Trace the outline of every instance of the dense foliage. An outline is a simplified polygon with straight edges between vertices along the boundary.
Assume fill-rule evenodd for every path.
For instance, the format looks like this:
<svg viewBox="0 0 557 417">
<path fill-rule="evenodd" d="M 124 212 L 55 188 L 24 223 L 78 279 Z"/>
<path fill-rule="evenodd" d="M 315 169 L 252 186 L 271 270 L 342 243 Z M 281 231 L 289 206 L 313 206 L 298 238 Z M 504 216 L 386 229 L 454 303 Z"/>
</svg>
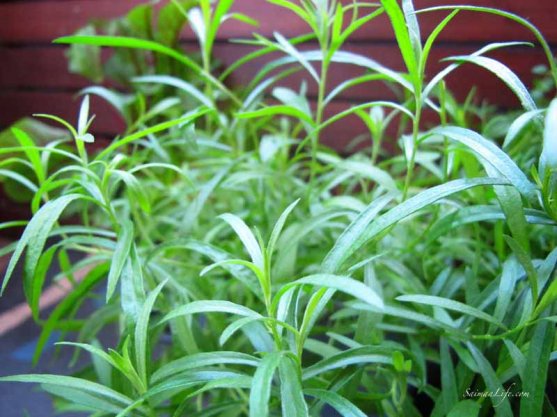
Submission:
<svg viewBox="0 0 557 417">
<path fill-rule="evenodd" d="M 3 174 L 33 191 L 33 215 L 19 241 L 4 251 L 14 251 L 2 288 L 7 286 L 17 262 L 24 258 L 23 286 L 34 317 L 43 327 L 35 360 L 54 330 L 75 335 L 62 347 L 90 353 L 92 364 L 75 376 L 33 375 L 6 377 L 4 381 L 36 382 L 55 396 L 61 411 L 77 410 L 96 416 L 320 416 L 334 409 L 342 416 L 555 416 L 556 303 L 557 139 L 557 102 L 546 101 L 557 78 L 557 69 L 545 39 L 527 20 L 503 11 L 473 6 L 437 7 L 415 11 L 411 0 L 342 4 L 335 0 L 269 0 L 307 21 L 309 34 L 298 38 L 256 36 L 247 42 L 259 48 L 222 72 L 213 61 L 213 48 L 220 25 L 229 17 L 253 25 L 247 16 L 229 13 L 233 0 L 170 3 L 159 16 L 159 26 L 139 28 L 128 22 L 151 22 L 152 6 L 146 5 L 99 36 L 92 27 L 56 42 L 73 45 L 72 68 L 98 80 L 105 75 L 127 83 L 132 90 L 126 95 L 97 86 L 85 90 L 77 126 L 47 114 L 71 133 L 71 139 L 37 145 L 23 129 L 13 128 L 18 145 L 1 149 Z M 488 56 L 491 51 L 518 43 L 494 43 L 466 56 L 448 57 L 446 69 L 428 79 L 425 68 L 437 37 L 458 13 L 486 13 L 530 29 L 547 55 L 549 71 L 537 90 L 531 93 L 508 67 Z M 468 102 L 460 104 L 445 87 L 444 78 L 464 63 L 475 64 L 498 75 L 521 101 L 523 111 L 498 116 L 496 129 L 493 114 Z M 406 70 L 395 71 L 370 58 L 345 51 L 342 47 L 361 26 L 374 24 L 376 19 L 390 19 Z M 98 153 L 89 153 L 86 144 L 93 141 L 88 93 L 103 96 L 126 117 L 127 131 Z M 372 143 L 347 157 L 321 144 L 322 129 L 355 113 L 368 125 Z M 365 83 L 388 83 L 401 100 L 363 103 L 327 118 L 324 110 L 342 90 Z M 68 278 L 85 271 L 84 278 L 73 280 L 73 290 L 48 317 L 40 317 L 39 301 L 47 270 L 57 261 Z M 254 58 L 277 52 L 283 55 L 265 66 L 251 84 L 231 91 L 225 79 Z M 131 69 L 122 52 L 106 67 L 79 64 L 81 57 L 99 57 L 99 46 L 140 54 L 139 65 Z M 328 77 L 332 64 L 356 64 L 369 72 L 331 89 Z M 284 78 L 300 70 L 317 86 L 317 101 L 313 107 L 303 84 L 298 91 L 279 86 Z M 199 41 L 200 56 L 184 55 L 177 41 L 182 23 L 191 25 Z M 420 31 L 420 15 L 446 9 L 446 18 L 427 36 Z M 101 294 L 106 299 L 91 317 L 79 318 L 80 306 Z M 118 341 L 114 346 L 102 346 L 98 333 L 111 326 L 117 329 Z M 80 226 L 59 223 L 62 212 L 79 217 Z M 422 122 L 427 111 L 437 115 L 438 126 L 430 128 Z M 68 263 L 70 250 L 86 255 L 77 264 Z M 33 176 L 17 175 L 16 166 L 26 166 Z M 383 149 L 387 141 L 400 150 L 392 155 Z M 310 41 L 319 46 L 313 51 L 301 46 Z"/>
</svg>

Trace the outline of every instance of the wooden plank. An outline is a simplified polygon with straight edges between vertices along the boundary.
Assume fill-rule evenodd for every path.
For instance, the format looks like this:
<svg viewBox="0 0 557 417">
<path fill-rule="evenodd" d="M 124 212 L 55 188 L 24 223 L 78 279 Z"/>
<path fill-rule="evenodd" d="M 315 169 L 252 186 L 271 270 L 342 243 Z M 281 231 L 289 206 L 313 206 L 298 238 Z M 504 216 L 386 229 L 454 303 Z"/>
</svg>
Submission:
<svg viewBox="0 0 557 417">
<path fill-rule="evenodd" d="M 5 256 L 0 257 L 0 276 L 4 276 L 5 270 L 9 261 L 10 257 L 9 255 L 5 255 Z M 9 244 L 12 243 L 12 240 L 7 239 L 4 237 L 0 237 L 0 248 L 3 248 Z"/>
<path fill-rule="evenodd" d="M 0 88 L 38 88 L 43 89 L 58 88 L 67 89 L 65 88 L 76 89 L 82 88 L 90 84 L 87 80 L 80 76 L 68 73 L 68 62 L 65 56 L 65 48 L 52 46 L 41 47 L 10 48 L 4 47 L 0 48 L 0 56 L 3 59 L 4 65 L 0 65 Z"/>
<path fill-rule="evenodd" d="M 75 0 L 71 1 L 12 2 L 0 4 L 0 40 L 4 43 L 12 44 L 31 43 L 48 43 L 57 37 L 70 34 L 94 18 L 99 19 L 107 19 L 122 15 L 141 1 L 137 0 Z M 259 0 L 241 0 L 236 3 L 235 10 L 246 13 L 260 22 L 260 27 L 256 29 L 248 25 L 232 21 L 225 23 L 219 35 L 220 39 L 249 36 L 255 31 L 270 36 L 274 30 L 288 36 L 294 36 L 308 31 L 306 24 L 286 10 Z M 492 41 L 526 39 L 534 39 L 527 30 L 514 23 L 498 17 L 468 12 L 462 12 L 444 32 L 440 39 L 456 41 Z M 498 7 L 528 18 L 541 29 L 549 40 L 557 43 L 557 27 L 554 23 L 557 18 L 557 2 L 550 0 L 527 1 L 517 0 L 468 0 L 468 4 Z M 393 35 L 386 17 L 382 16 L 358 31 L 352 39 L 363 40 L 385 40 L 392 39 Z M 437 12 L 421 15 L 421 23 L 424 33 L 429 33 L 447 12 Z M 417 0 L 415 5 L 419 8 L 448 4 L 461 4 L 460 0 Z M 184 32 L 184 38 L 192 39 L 192 32 Z"/>
<path fill-rule="evenodd" d="M 0 89 L 9 90 L 20 89 L 76 91 L 91 84 L 88 80 L 67 73 L 67 63 L 62 47 L 34 47 L 32 48 L 5 48 L 0 51 L 0 55 L 6 58 L 4 65 L 0 66 Z M 516 103 L 509 91 L 501 93 L 505 88 L 501 81 L 486 71 L 467 65 L 450 77 L 451 85 L 459 96 L 465 95 L 472 85 L 477 84 L 484 97 L 496 104 L 502 104 L 508 107 Z M 510 48 L 490 54 L 508 65 L 529 85 L 532 79 L 531 68 L 546 61 L 540 48 Z M 356 44 L 349 46 L 346 50 L 362 55 L 371 57 L 385 65 L 396 70 L 403 70 L 403 64 L 397 49 L 391 45 L 366 45 Z M 453 46 L 440 45 L 432 50 L 428 72 L 430 77 L 448 64 L 440 62 L 445 56 L 471 53 L 476 48 L 459 45 Z M 258 73 L 264 64 L 268 63 L 272 57 L 266 57 L 252 62 L 241 68 L 232 75 L 228 81 L 232 85 L 247 85 Z M 226 68 L 253 48 L 234 44 L 223 44 L 216 47 L 215 56 Z M 384 96 L 388 90 L 380 84 L 367 84 L 346 91 L 341 97 L 356 100 L 364 100 L 373 97 L 378 98 Z M 330 86 L 335 86 L 344 80 L 363 74 L 364 70 L 355 66 L 338 64 L 332 68 Z M 286 80 L 283 84 L 293 88 L 298 88 L 301 82 L 309 77 L 302 72 Z M 316 95 L 316 88 L 313 82 L 309 82 L 309 93 Z"/>
</svg>

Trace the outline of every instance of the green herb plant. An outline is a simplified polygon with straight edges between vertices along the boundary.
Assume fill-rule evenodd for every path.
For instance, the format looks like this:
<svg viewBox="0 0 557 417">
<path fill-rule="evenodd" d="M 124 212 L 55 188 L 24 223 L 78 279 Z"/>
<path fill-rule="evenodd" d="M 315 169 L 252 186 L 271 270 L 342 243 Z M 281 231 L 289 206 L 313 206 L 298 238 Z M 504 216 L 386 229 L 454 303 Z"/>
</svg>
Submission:
<svg viewBox="0 0 557 417">
<path fill-rule="evenodd" d="M 249 17 L 232 13 L 233 0 L 200 0 L 193 4 L 175 1 L 168 4 L 191 26 L 199 41 L 200 60 L 183 52 L 177 42 L 165 43 L 156 36 L 93 35 L 85 33 L 58 39 L 56 43 L 148 53 L 182 71 L 157 66 L 130 76 L 138 111 L 129 111 L 118 93 L 98 86 L 85 89 L 77 127 L 55 116 L 38 115 L 61 124 L 70 138 L 38 146 L 23 129 L 12 130 L 19 144 L 3 148 L 2 175 L 16 177 L 33 192 L 32 215 L 20 240 L 2 251 L 13 252 L 1 289 L 6 287 L 21 259 L 25 296 L 42 331 L 35 355 L 36 362 L 54 330 L 63 332 L 58 348 L 90 355 L 91 363 L 73 376 L 29 375 L 1 377 L 2 382 L 36 382 L 55 397 L 60 411 L 82 412 L 92 416 L 251 416 L 329 416 L 333 410 L 345 417 L 382 416 L 536 417 L 556 415 L 556 342 L 557 102 L 545 103 L 529 91 L 512 70 L 488 54 L 523 42 L 492 43 L 469 55 L 446 57 L 443 71 L 428 77 L 426 71 L 436 40 L 458 13 L 483 13 L 528 28 L 547 56 L 550 83 L 554 88 L 557 72 L 551 50 L 541 33 L 528 20 L 501 10 L 476 6 L 439 6 L 416 10 L 411 0 L 381 0 L 380 4 L 327 0 L 267 0 L 307 22 L 308 34 L 290 39 L 278 33 L 239 41 L 258 48 L 219 73 L 214 71 L 213 46 L 221 24 L 230 17 L 254 25 Z M 470 99 L 460 104 L 446 87 L 444 78 L 465 63 L 477 65 L 503 80 L 523 106 L 500 136 L 491 135 L 490 117 Z M 403 71 L 390 70 L 375 59 L 344 50 L 354 32 L 381 19 L 389 19 L 405 66 Z M 88 94 L 99 94 L 123 112 L 127 130 L 98 153 L 87 150 L 93 140 Z M 322 143 L 323 130 L 356 114 L 369 129 L 372 142 L 346 157 Z M 366 83 L 385 83 L 397 92 L 397 99 L 367 102 L 330 116 L 326 109 L 342 91 Z M 48 270 L 57 262 L 73 289 L 48 317 L 42 317 L 39 302 Z M 228 87 L 227 77 L 261 56 L 270 58 L 255 78 L 241 89 Z M 332 65 L 359 65 L 366 73 L 333 87 L 329 81 Z M 420 29 L 420 16 L 435 12 L 445 16 L 427 37 Z M 83 303 L 101 297 L 103 302 L 89 318 L 79 315 Z M 294 73 L 304 74 L 305 81 L 296 91 L 282 83 Z M 118 339 L 108 347 L 99 342 L 102 329 L 114 330 Z M 27 166 L 34 176 L 18 178 L 14 166 Z M 426 111 L 437 115 L 437 127 L 424 124 Z M 80 223 L 69 225 L 60 218 L 71 213 Z M 383 150 L 387 141 L 401 149 L 393 154 Z M 67 253 L 81 252 L 81 260 L 72 264 Z M 313 104 L 308 93 L 310 85 L 318 94 Z M 2 229 L 22 225 L 22 221 L 0 225 Z M 54 157 L 65 162 L 62 166 L 49 164 Z M 78 271 L 86 271 L 82 280 L 73 279 Z M 160 89 L 148 95 L 142 88 Z"/>
</svg>

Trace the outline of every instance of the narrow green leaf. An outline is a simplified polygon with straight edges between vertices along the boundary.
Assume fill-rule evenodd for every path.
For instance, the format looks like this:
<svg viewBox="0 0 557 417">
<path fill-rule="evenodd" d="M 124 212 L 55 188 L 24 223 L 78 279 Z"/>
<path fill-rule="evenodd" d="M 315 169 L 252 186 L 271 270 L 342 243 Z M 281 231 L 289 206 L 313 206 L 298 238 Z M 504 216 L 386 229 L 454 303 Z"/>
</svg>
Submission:
<svg viewBox="0 0 557 417">
<path fill-rule="evenodd" d="M 494 313 L 494 317 L 499 321 L 503 321 L 509 307 L 513 293 L 514 288 L 520 276 L 521 271 L 515 257 L 511 257 L 504 263 L 499 285 L 498 290 L 498 295 Z"/>
<path fill-rule="evenodd" d="M 503 393 L 505 391 L 497 375 L 489 362 L 477 347 L 469 341 L 467 344 L 468 349 L 472 355 L 478 366 L 479 371 L 483 377 L 487 390 L 493 393 Z M 513 417 L 513 414 L 508 397 L 493 396 L 490 398 L 493 405 L 493 408 L 497 417 Z"/>
<path fill-rule="evenodd" d="M 441 338 L 440 345 L 440 353 L 441 381 L 442 385 L 441 387 L 442 403 L 444 411 L 443 415 L 447 414 L 453 407 L 458 400 L 458 392 L 457 394 L 458 384 L 455 375 L 454 365 L 452 361 L 447 341 L 445 338 Z"/>
<path fill-rule="evenodd" d="M 504 185 L 509 184 L 505 180 L 493 178 L 477 178 L 473 179 L 459 179 L 428 189 L 398 205 L 383 215 L 375 218 L 384 205 L 383 201 L 379 206 L 379 210 L 376 202 L 372 203 L 343 233 L 337 240 L 334 246 L 328 254 L 322 264 L 324 271 L 329 272 L 335 272 L 341 269 L 345 261 L 364 245 L 398 222 L 418 211 L 438 201 L 451 195 L 477 186 L 496 185 Z"/>
<path fill-rule="evenodd" d="M 368 416 L 347 399 L 332 391 L 325 390 L 321 389 L 305 389 L 304 393 L 313 397 L 321 401 L 326 403 L 332 407 L 343 417 L 366 417 Z"/>
<path fill-rule="evenodd" d="M 208 181 L 202 185 L 197 196 L 187 207 L 184 214 L 182 222 L 187 231 L 194 229 L 194 226 L 198 223 L 198 219 L 208 199 L 221 183 L 223 179 L 229 172 L 233 165 L 228 165 L 221 169 Z"/>
<path fill-rule="evenodd" d="M 462 65 L 462 62 L 459 61 L 450 65 L 436 74 L 428 83 L 423 90 L 422 98 L 424 101 L 427 100 L 433 90 L 451 73 Z M 530 43 L 520 42 L 496 42 L 487 45 L 483 47 L 470 55 L 468 55 L 473 57 L 480 56 L 492 51 L 503 48 L 520 46 L 531 45 Z"/>
<path fill-rule="evenodd" d="M 13 127 L 12 131 L 14 135 L 22 147 L 27 157 L 31 163 L 35 174 L 39 183 L 40 184 L 45 181 L 46 175 L 41 159 L 40 153 L 35 144 L 29 135 L 24 131 L 20 129 Z"/>
<path fill-rule="evenodd" d="M 271 3 L 290 10 L 300 17 L 302 20 L 309 23 L 311 20 L 310 16 L 308 14 L 303 8 L 296 4 L 288 0 L 267 0 L 267 2 Z"/>
<path fill-rule="evenodd" d="M 274 36 L 283 51 L 287 54 L 293 57 L 299 64 L 303 66 L 317 83 L 320 83 L 320 78 L 316 71 L 311 64 L 307 61 L 302 53 L 297 49 L 283 36 L 279 32 L 274 32 Z"/>
<path fill-rule="evenodd" d="M 111 173 L 113 176 L 123 181 L 127 188 L 129 193 L 134 197 L 132 201 L 136 200 L 139 206 L 144 213 L 150 214 L 151 210 L 151 204 L 147 195 L 144 187 L 140 181 L 132 174 L 128 172 L 120 170 L 113 170 Z"/>
<path fill-rule="evenodd" d="M 543 408 L 547 383 L 549 360 L 553 347 L 555 335 L 555 324 L 547 321 L 542 321 L 536 325 L 533 336 L 531 339 L 526 357 L 525 372 L 525 377 L 522 383 L 522 390 L 530 394 L 527 396 L 522 396 L 520 402 L 520 417 L 544 417 Z"/>
<path fill-rule="evenodd" d="M 349 366 L 358 365 L 362 367 L 369 364 L 386 365 L 392 365 L 392 348 L 380 346 L 365 346 L 351 349 L 342 352 L 326 358 L 303 370 L 303 380 L 309 380 L 329 371 L 337 369 L 343 369 Z"/>
<path fill-rule="evenodd" d="M 538 275 L 531 258 L 529 252 L 525 250 L 523 246 L 519 244 L 516 240 L 509 236 L 505 235 L 505 240 L 511 249 L 526 272 L 530 285 L 533 303 L 535 305 L 537 304 L 538 296 Z"/>
<path fill-rule="evenodd" d="M 262 316 L 258 313 L 248 308 L 228 301 L 216 300 L 201 300 L 191 302 L 181 307 L 175 309 L 169 313 L 161 320 L 159 324 L 163 323 L 179 316 L 203 313 L 228 313 L 246 317 L 261 318 Z"/>
<path fill-rule="evenodd" d="M 152 75 L 148 76 L 135 77 L 131 80 L 135 83 L 152 83 L 166 85 L 174 87 L 184 92 L 198 100 L 202 104 L 208 108 L 214 107 L 213 102 L 195 86 L 179 78 L 166 75 Z"/>
<path fill-rule="evenodd" d="M 547 188 L 551 189 L 556 187 L 555 182 L 555 175 L 551 174 L 557 169 L 557 152 L 556 150 L 557 136 L 555 132 L 557 124 L 557 100 L 553 99 L 549 105 L 545 118 L 545 123 L 543 131 L 543 146 L 539 161 L 538 172 L 541 177 L 542 183 L 546 184 L 543 188 Z M 550 207 L 554 206 L 550 203 L 546 203 Z"/>
<path fill-rule="evenodd" d="M 211 109 L 201 108 L 187 114 L 183 117 L 177 119 L 164 122 L 140 131 L 113 142 L 97 155 L 97 160 L 100 160 L 109 155 L 114 151 L 119 148 L 138 139 L 140 139 L 154 133 L 157 133 L 178 125 L 184 125 L 192 122 L 196 119 L 212 111 Z"/>
<path fill-rule="evenodd" d="M 236 320 L 226 327 L 219 338 L 219 345 L 223 346 L 235 333 L 245 326 L 249 325 L 251 323 L 255 322 L 259 320 L 259 318 L 253 317 L 245 317 Z"/>
<path fill-rule="evenodd" d="M 267 251 L 267 255 L 270 259 L 274 251 L 277 242 L 288 218 L 299 202 L 300 198 L 292 203 L 284 210 L 275 224 L 272 232 L 266 249 Z"/>
<path fill-rule="evenodd" d="M 271 389 L 274 375 L 276 369 L 279 365 L 284 354 L 283 352 L 272 352 L 265 355 L 255 373 L 253 377 L 249 400 L 249 417 L 269 417 L 269 402 L 271 395 Z"/>
<path fill-rule="evenodd" d="M 137 373 L 147 387 L 147 371 L 150 361 L 147 355 L 149 340 L 149 319 L 155 302 L 166 282 L 167 281 L 161 283 L 150 293 L 145 302 L 139 316 L 135 330 L 134 336 L 135 348 L 135 356 Z"/>
<path fill-rule="evenodd" d="M 481 158 L 480 162 L 483 164 L 488 164 L 500 173 L 505 178 L 513 184 L 522 194 L 528 198 L 534 198 L 536 194 L 536 188 L 528 179 L 525 174 L 521 171 L 512 159 L 492 142 L 472 130 L 453 126 L 447 126 L 434 129 L 430 132 L 460 143 L 464 145 Z"/>
<path fill-rule="evenodd" d="M 262 271 L 265 269 L 263 252 L 257 240 L 252 232 L 242 219 L 230 213 L 226 213 L 218 217 L 224 220 L 233 228 L 251 257 L 253 263 Z"/>
<path fill-rule="evenodd" d="M 505 220 L 506 217 L 500 206 L 490 205 L 479 205 L 477 206 L 466 206 L 461 208 L 457 211 L 440 218 L 437 222 L 435 222 L 428 232 L 427 241 L 429 243 L 433 242 L 441 236 L 449 233 L 455 228 L 463 226 L 467 224 L 475 223 L 485 221 L 490 221 Z M 526 221 L 531 224 L 550 225 L 555 225 L 554 221 L 541 211 L 532 209 L 524 209 Z"/>
<path fill-rule="evenodd" d="M 54 245 L 44 251 L 40 258 L 34 273 L 33 276 L 24 276 L 24 288 L 33 317 L 35 320 L 39 320 L 40 306 L 40 299 L 42 291 L 47 274 L 50 269 L 53 258 L 59 248 L 58 245 Z"/>
<path fill-rule="evenodd" d="M 88 87 L 80 91 L 81 94 L 90 94 L 95 95 L 102 98 L 107 102 L 122 115 L 128 125 L 132 123 L 129 107 L 132 102 L 133 102 L 134 98 L 132 95 L 128 95 L 113 91 L 101 86 L 91 86 L 93 87 Z"/>
<path fill-rule="evenodd" d="M 206 256 L 216 263 L 249 289 L 254 294 L 259 298 L 262 298 L 260 287 L 258 286 L 255 278 L 249 270 L 237 264 L 223 261 L 229 260 L 233 257 L 231 254 L 206 243 L 192 240 L 188 240 L 183 243 L 183 247 L 187 249 L 192 250 Z M 176 244 L 169 242 L 167 247 L 172 247 Z"/>
<path fill-rule="evenodd" d="M 108 271 L 108 263 L 101 263 L 90 271 L 83 280 L 76 285 L 72 292 L 65 296 L 63 300 L 57 305 L 44 324 L 43 322 L 41 333 L 37 342 L 33 358 L 33 365 L 37 364 L 44 348 L 53 332 L 66 314 L 71 311 L 75 311 L 86 298 L 86 296 L 92 292 L 95 287 L 101 280 L 105 278 Z"/>
<path fill-rule="evenodd" d="M 529 124 L 534 120 L 538 119 L 545 110 L 533 110 L 525 113 L 520 116 L 515 120 L 513 122 L 509 128 L 503 144 L 503 148 L 508 148 L 520 135 Z"/>
<path fill-rule="evenodd" d="M 0 382 L 11 382 L 34 383 L 63 387 L 69 387 L 79 391 L 96 395 L 104 399 L 110 400 L 121 406 L 127 406 L 133 401 L 129 398 L 109 388 L 93 382 L 78 378 L 60 375 L 38 374 L 30 374 L 28 375 L 24 375 L 4 377 L 0 377 Z"/>
<path fill-rule="evenodd" d="M 380 309 L 384 306 L 383 301 L 377 293 L 369 287 L 361 282 L 355 280 L 351 278 L 344 276 L 329 274 L 315 274 L 297 280 L 283 287 L 280 291 L 280 295 L 294 286 L 303 285 L 310 285 L 337 290 L 343 292 Z"/>
<path fill-rule="evenodd" d="M 454 10 L 442 21 L 438 24 L 428 37 L 424 45 L 422 53 L 420 57 L 420 74 L 424 74 L 430 52 L 432 48 L 434 43 L 440 34 L 447 25 L 451 22 L 454 17 L 458 14 L 459 10 Z"/>
<path fill-rule="evenodd" d="M 408 31 L 416 62 L 419 62 L 421 57 L 422 51 L 422 47 L 420 27 L 418 21 L 413 4 L 413 0 L 402 0 L 402 8 Z"/>
<path fill-rule="evenodd" d="M 311 118 L 308 114 L 301 110 L 295 107 L 288 105 L 277 105 L 273 106 L 268 106 L 258 110 L 247 112 L 237 113 L 236 116 L 240 119 L 246 119 L 264 117 L 269 117 L 279 115 L 289 116 L 294 117 L 313 126 L 315 121 Z"/>
<path fill-rule="evenodd" d="M 49 234 L 62 213 L 69 204 L 79 199 L 83 199 L 83 196 L 78 194 L 68 194 L 45 204 L 33 217 L 25 229 L 16 247 L 8 265 L 0 293 L 0 296 L 3 293 L 13 273 L 15 267 L 25 249 L 27 250 L 24 268 L 24 274 L 28 277 L 33 277 L 35 272 L 36 267 L 45 245 Z"/>
<path fill-rule="evenodd" d="M 112 297 L 116 288 L 118 281 L 120 278 L 125 264 L 128 259 L 133 242 L 134 236 L 134 224 L 128 220 L 122 223 L 120 231 L 118 235 L 117 243 L 112 257 L 112 261 L 110 271 L 107 280 L 107 288 L 106 301 L 108 302 Z"/>
<path fill-rule="evenodd" d="M 519 99 L 526 111 L 536 111 L 537 107 L 528 90 L 517 75 L 505 65 L 494 59 L 482 56 L 471 56 L 456 56 L 444 59 L 446 60 L 471 63 L 486 69 L 494 74 L 504 82 L 515 94 Z"/>
<path fill-rule="evenodd" d="M 557 301 L 557 279 L 554 279 L 551 283 L 541 299 L 535 310 L 533 314 L 533 318 L 537 318 L 550 306 Z"/>
<path fill-rule="evenodd" d="M 69 36 L 56 39 L 53 43 L 62 44 L 73 44 L 92 45 L 108 47 L 119 47 L 135 49 L 148 50 L 166 55 L 178 61 L 230 96 L 228 90 L 216 79 L 210 74 L 203 71 L 199 64 L 185 54 L 156 42 L 148 40 L 121 36 Z M 237 100 L 235 96 L 230 97 Z"/>
<path fill-rule="evenodd" d="M 167 380 L 177 374 L 194 369 L 222 365 L 238 365 L 256 367 L 259 365 L 259 359 L 253 356 L 244 353 L 228 351 L 220 351 L 216 352 L 204 352 L 191 355 L 169 362 L 158 369 L 152 374 L 151 383 L 154 384 L 163 380 Z"/>
<path fill-rule="evenodd" d="M 464 314 L 481 319 L 502 328 L 506 328 L 504 325 L 492 316 L 478 309 L 463 303 L 445 298 L 428 295 L 403 295 L 397 297 L 396 300 L 404 302 L 410 302 L 438 307 L 454 311 L 459 313 Z"/>
<path fill-rule="evenodd" d="M 481 409 L 481 405 L 479 403 L 472 400 L 464 400 L 455 404 L 453 408 L 449 412 L 446 417 L 478 417 Z"/>
<path fill-rule="evenodd" d="M 308 412 L 308 408 L 304 398 L 300 376 L 299 368 L 297 362 L 289 355 L 284 355 L 279 365 L 280 387 L 281 395 L 282 417 L 305 417 L 309 416 Z"/>
<path fill-rule="evenodd" d="M 412 76 L 416 76 L 417 72 L 417 63 L 416 56 L 412 40 L 410 36 L 409 31 L 405 17 L 397 1 L 398 0 L 381 0 L 381 2 L 390 19 L 392 26 L 394 30 L 396 39 L 404 61 L 409 72 Z"/>
</svg>

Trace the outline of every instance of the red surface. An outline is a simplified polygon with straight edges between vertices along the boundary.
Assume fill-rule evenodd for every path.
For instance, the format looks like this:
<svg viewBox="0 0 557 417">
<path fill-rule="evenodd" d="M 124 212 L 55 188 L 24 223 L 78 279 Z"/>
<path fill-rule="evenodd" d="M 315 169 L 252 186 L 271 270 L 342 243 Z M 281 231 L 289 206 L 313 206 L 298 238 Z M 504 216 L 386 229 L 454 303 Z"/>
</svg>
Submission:
<svg viewBox="0 0 557 417">
<path fill-rule="evenodd" d="M 25 0 L 0 4 L 0 54 L 2 61 L 0 68 L 0 126 L 6 126 L 18 119 L 36 112 L 49 112 L 74 121 L 78 108 L 75 92 L 91 83 L 75 75 L 68 74 L 64 47 L 49 42 L 56 37 L 70 34 L 93 18 L 110 18 L 123 14 L 141 0 Z M 433 74 L 447 64 L 438 62 L 444 57 L 472 52 L 485 43 L 501 40 L 533 40 L 532 35 L 519 25 L 496 16 L 462 12 L 438 38 L 441 42 L 432 52 L 428 73 Z M 306 27 L 289 12 L 260 0 L 238 0 L 236 10 L 241 11 L 259 20 L 262 24 L 257 28 L 236 22 L 227 23 L 219 35 L 221 42 L 216 45 L 215 56 L 226 65 L 233 63 L 247 51 L 249 47 L 226 43 L 227 38 L 250 36 L 253 31 L 269 35 L 276 30 L 289 37 L 308 31 Z M 386 17 L 382 16 L 358 31 L 347 49 L 372 58 L 393 69 L 402 69 L 402 62 Z M 464 98 L 473 85 L 477 85 L 480 96 L 503 107 L 517 107 L 518 102 L 511 92 L 493 75 L 484 70 L 467 65 L 449 77 L 449 86 L 459 98 Z M 551 40 L 557 42 L 557 2 L 553 0 L 526 1 L 520 0 L 472 0 L 467 3 L 503 8 L 529 18 Z M 531 80 L 530 71 L 533 66 L 545 60 L 539 47 L 511 49 L 492 54 L 511 67 L 528 85 Z M 352 103 L 388 98 L 390 94 L 383 84 L 371 83 L 346 91 L 335 106 L 345 107 Z M 97 117 L 94 127 L 95 132 L 113 134 L 121 131 L 123 124 L 119 116 L 107 105 L 96 99 L 92 105 Z M 254 78 L 268 58 L 249 63 L 235 73 L 228 82 L 242 86 Z M 334 86 L 343 80 L 364 73 L 363 69 L 348 65 L 336 65 L 331 73 L 330 85 Z M 358 123 L 345 123 L 343 128 L 330 137 L 325 132 L 324 137 L 338 144 L 337 135 L 347 136 L 344 142 L 362 131 Z M 437 12 L 420 15 L 422 31 L 425 35 L 448 13 Z M 305 74 L 299 73 L 284 81 L 284 85 L 297 89 L 303 80 L 307 78 L 310 96 L 316 97 L 316 88 Z M 458 0 L 416 0 L 416 7 L 421 8 L 442 4 L 460 4 Z M 185 32 L 183 37 L 191 49 L 192 33 Z"/>
<path fill-rule="evenodd" d="M 50 0 L 48 1 L 28 1 L 8 2 L 0 5 L 0 39 L 7 43 L 48 43 L 57 37 L 67 35 L 84 25 L 93 17 L 106 19 L 123 14 L 142 1 L 138 0 Z M 238 0 L 234 9 L 247 14 L 260 22 L 259 29 L 232 21 L 225 25 L 219 36 L 222 39 L 240 36 L 250 36 L 253 31 L 268 35 L 275 31 L 280 32 L 286 36 L 291 36 L 307 31 L 306 25 L 286 10 L 261 0 Z M 440 5 L 456 5 L 464 3 L 498 8 L 512 12 L 529 19 L 541 29 L 550 40 L 557 41 L 557 27 L 554 23 L 557 16 L 557 2 L 550 0 L 525 1 L 521 0 L 468 0 L 464 2 L 457 0 L 416 0 L 415 5 L 419 9 Z M 467 12 L 462 12 L 453 25 L 447 27 L 442 39 L 455 41 L 514 40 L 518 37 L 527 37 L 527 31 L 501 18 Z M 386 19 L 381 18 L 361 29 L 356 35 L 356 39 L 364 40 L 391 39 L 392 33 Z M 421 20 L 423 29 L 426 33 L 432 30 L 447 12 L 438 12 L 425 14 Z M 192 38 L 191 32 L 183 34 L 185 38 Z"/>
</svg>

